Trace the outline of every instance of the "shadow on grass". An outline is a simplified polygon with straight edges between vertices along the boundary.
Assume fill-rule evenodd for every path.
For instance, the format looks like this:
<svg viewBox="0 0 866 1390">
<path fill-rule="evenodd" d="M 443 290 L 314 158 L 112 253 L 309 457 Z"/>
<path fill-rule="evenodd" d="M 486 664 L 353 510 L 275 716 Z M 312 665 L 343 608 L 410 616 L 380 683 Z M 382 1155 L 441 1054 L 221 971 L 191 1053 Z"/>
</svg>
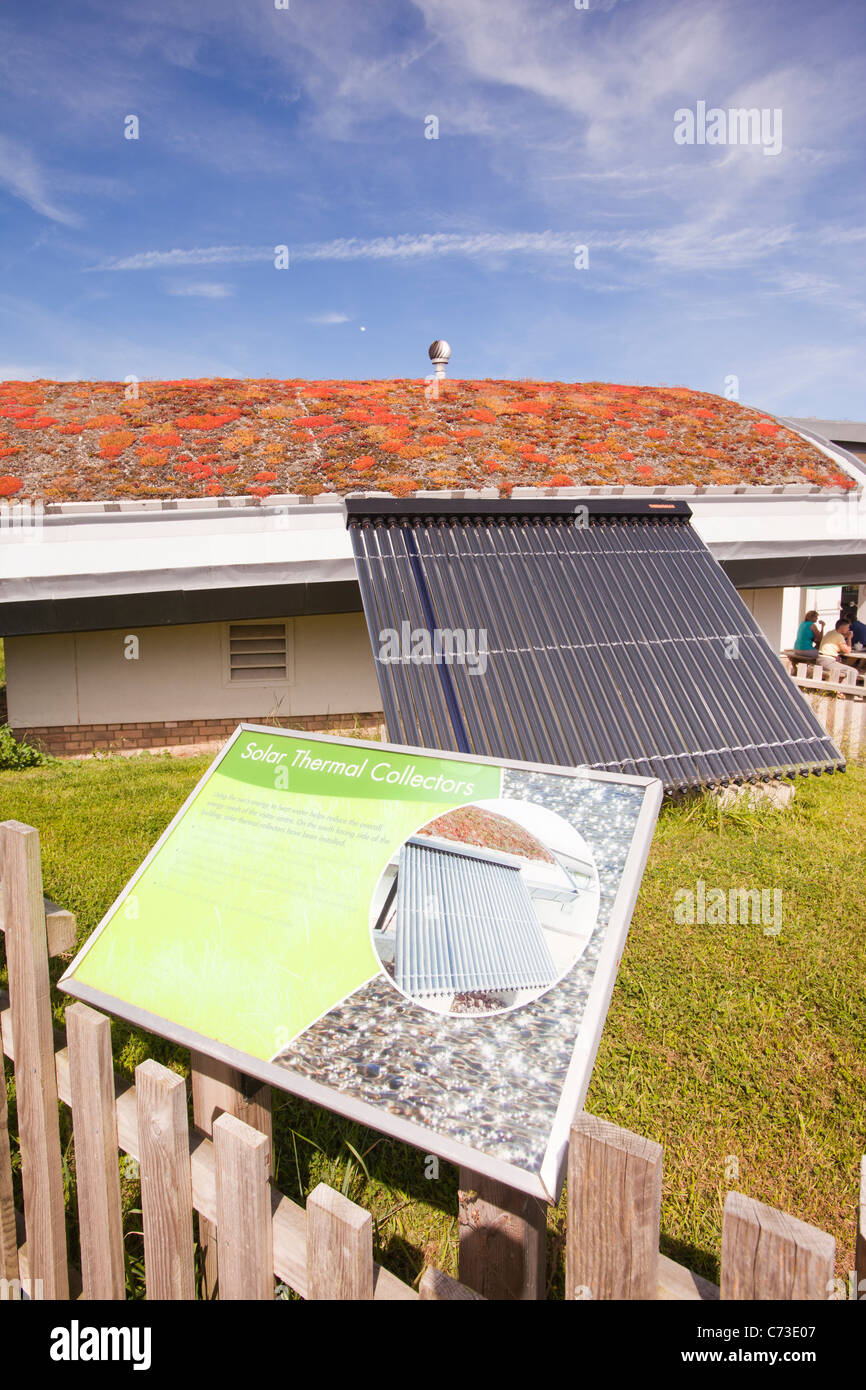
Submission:
<svg viewBox="0 0 866 1390">
<path fill-rule="evenodd" d="M 409 1286 L 416 1288 L 427 1262 L 423 1252 L 403 1237 L 395 1233 L 390 1235 L 383 1241 L 376 1242 L 374 1246 L 375 1257 L 380 1264 Z"/>
<path fill-rule="evenodd" d="M 452 1217 L 457 1213 L 457 1168 L 440 1160 L 437 1176 L 427 1177 L 428 1163 L 422 1152 L 297 1098 L 285 1095 L 278 1100 L 274 1091 L 274 1135 L 279 1154 L 279 1185 L 285 1193 L 302 1202 L 318 1182 L 325 1181 L 356 1201 L 358 1186 L 388 1189 L 381 1196 L 391 1207 L 403 1200 L 422 1203 Z"/>
<path fill-rule="evenodd" d="M 720 1258 L 718 1252 L 712 1252 L 690 1243 L 662 1234 L 660 1241 L 660 1252 L 692 1272 L 699 1275 L 715 1284 L 719 1284 L 720 1272 Z"/>
</svg>

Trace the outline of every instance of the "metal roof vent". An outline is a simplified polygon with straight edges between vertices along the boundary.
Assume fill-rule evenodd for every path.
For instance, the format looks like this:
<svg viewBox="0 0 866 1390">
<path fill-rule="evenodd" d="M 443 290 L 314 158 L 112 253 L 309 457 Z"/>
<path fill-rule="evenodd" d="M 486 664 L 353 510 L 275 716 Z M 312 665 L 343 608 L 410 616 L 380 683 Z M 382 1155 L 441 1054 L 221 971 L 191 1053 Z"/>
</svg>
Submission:
<svg viewBox="0 0 866 1390">
<path fill-rule="evenodd" d="M 450 345 L 444 340 L 436 340 L 429 346 L 429 357 L 434 367 L 436 378 L 444 378 L 446 374 L 446 366 L 450 358 L 451 352 Z"/>
</svg>

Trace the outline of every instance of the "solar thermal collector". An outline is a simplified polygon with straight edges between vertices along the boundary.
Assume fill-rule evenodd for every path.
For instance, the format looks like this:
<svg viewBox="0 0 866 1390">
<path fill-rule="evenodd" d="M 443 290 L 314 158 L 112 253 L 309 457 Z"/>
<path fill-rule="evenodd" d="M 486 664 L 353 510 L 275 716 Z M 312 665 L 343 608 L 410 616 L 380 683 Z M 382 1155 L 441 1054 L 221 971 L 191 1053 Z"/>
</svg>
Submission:
<svg viewBox="0 0 866 1390">
<path fill-rule="evenodd" d="M 519 868 L 478 853 L 425 845 L 416 838 L 401 846 L 398 871 L 395 976 L 398 987 L 414 998 L 467 992 L 543 988 L 555 981 L 556 970 Z"/>
<path fill-rule="evenodd" d="M 348 521 L 390 737 L 396 742 L 523 760 L 659 777 L 669 790 L 844 768 L 844 760 L 781 665 L 748 609 L 692 526 L 686 502 L 618 499 L 500 501 L 347 499 Z M 406 625 L 413 631 L 473 634 L 470 649 L 484 648 L 484 661 L 379 660 L 385 634 Z"/>
</svg>

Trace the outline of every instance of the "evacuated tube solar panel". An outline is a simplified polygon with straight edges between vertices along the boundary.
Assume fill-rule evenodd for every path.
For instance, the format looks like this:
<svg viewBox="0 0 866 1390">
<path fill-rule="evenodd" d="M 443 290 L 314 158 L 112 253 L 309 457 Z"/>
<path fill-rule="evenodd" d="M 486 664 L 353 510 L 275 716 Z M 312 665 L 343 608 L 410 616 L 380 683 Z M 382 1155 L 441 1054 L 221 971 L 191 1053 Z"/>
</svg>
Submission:
<svg viewBox="0 0 866 1390">
<path fill-rule="evenodd" d="M 597 505 L 585 524 L 576 525 L 573 511 L 512 503 L 512 511 L 457 502 L 426 515 L 419 504 L 389 509 L 387 517 L 354 510 L 349 500 L 349 522 L 371 635 L 376 640 L 365 589 L 388 582 L 379 572 L 400 558 L 404 583 L 415 588 L 410 612 L 437 627 L 487 633 L 486 668 L 483 675 L 465 665 L 377 667 L 389 731 L 397 741 L 424 744 L 432 730 L 435 746 L 509 758 L 659 777 L 671 790 L 842 768 L 844 760 L 787 674 L 738 594 L 688 521 L 688 509 L 662 516 L 644 504 Z M 411 606 L 392 586 L 375 619 L 397 626 Z M 388 532 L 387 555 L 377 534 Z"/>
<path fill-rule="evenodd" d="M 400 847 L 396 918 L 395 982 L 409 996 L 419 998 L 463 992 L 543 988 L 555 981 L 556 969 L 518 867 L 410 841 Z"/>
<path fill-rule="evenodd" d="M 843 761 L 805 700 L 793 685 L 734 589 L 723 574 L 724 585 L 713 586 L 714 574 L 712 557 L 702 551 L 701 543 L 689 528 L 681 528 L 672 535 L 672 561 L 677 564 L 676 548 L 687 549 L 690 540 L 693 553 L 701 563 L 691 560 L 691 573 L 696 591 L 702 603 L 716 602 L 721 610 L 726 600 L 731 623 L 736 623 L 738 617 L 744 617 L 747 628 L 746 640 L 752 642 L 752 653 L 756 659 L 746 661 L 740 674 L 763 723 L 768 741 L 759 746 L 763 749 L 787 746 L 793 754 L 792 771 L 809 770 L 797 764 L 816 764 L 815 771 L 826 761 L 828 746 L 839 763 Z M 780 719 L 788 723 L 788 735 L 784 746 L 778 736 Z M 757 659 L 762 652 L 769 657 L 768 669 Z"/>
</svg>

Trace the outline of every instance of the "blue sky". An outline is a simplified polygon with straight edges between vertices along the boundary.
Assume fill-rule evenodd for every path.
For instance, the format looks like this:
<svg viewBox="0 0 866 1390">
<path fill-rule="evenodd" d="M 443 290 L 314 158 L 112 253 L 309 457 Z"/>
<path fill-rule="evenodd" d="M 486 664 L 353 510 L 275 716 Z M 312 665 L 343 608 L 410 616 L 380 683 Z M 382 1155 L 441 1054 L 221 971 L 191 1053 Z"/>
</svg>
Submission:
<svg viewBox="0 0 866 1390">
<path fill-rule="evenodd" d="M 451 374 L 686 385 L 722 393 L 726 376 L 738 377 L 740 400 L 779 413 L 866 418 L 864 153 L 863 0 L 666 0 L 590 0 L 586 11 L 565 0 L 294 0 L 281 10 L 270 0 L 75 0 L 6 0 L 0 16 L 0 377 L 423 376 L 429 340 L 443 335 L 453 344 Z M 760 144 L 677 144 L 674 112 L 709 107 L 781 111 L 782 152 L 768 156 Z M 274 247 L 289 246 L 290 269 L 275 269 Z M 123 136 L 129 115 L 139 118 L 139 139 Z M 576 269 L 574 247 L 586 245 L 590 264 Z"/>
</svg>

